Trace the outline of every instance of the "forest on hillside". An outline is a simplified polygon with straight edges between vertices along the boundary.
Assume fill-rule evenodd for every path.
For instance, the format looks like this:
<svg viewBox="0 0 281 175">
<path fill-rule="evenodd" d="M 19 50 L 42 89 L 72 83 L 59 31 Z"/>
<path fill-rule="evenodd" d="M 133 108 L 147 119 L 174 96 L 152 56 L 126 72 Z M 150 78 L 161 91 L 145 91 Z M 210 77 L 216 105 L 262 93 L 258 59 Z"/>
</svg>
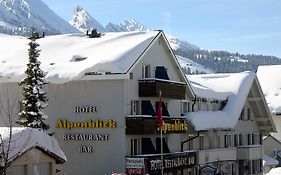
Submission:
<svg viewBox="0 0 281 175">
<path fill-rule="evenodd" d="M 261 55 L 250 54 L 246 55 L 237 53 L 232 53 L 225 51 L 219 51 L 197 50 L 183 50 L 179 49 L 174 51 L 176 55 L 179 55 L 190 59 L 193 61 L 213 70 L 214 72 L 219 73 L 230 73 L 246 71 L 251 71 L 256 72 L 259 65 L 276 65 L 281 64 L 281 59 L 277 57 L 273 56 L 269 56 Z"/>
</svg>

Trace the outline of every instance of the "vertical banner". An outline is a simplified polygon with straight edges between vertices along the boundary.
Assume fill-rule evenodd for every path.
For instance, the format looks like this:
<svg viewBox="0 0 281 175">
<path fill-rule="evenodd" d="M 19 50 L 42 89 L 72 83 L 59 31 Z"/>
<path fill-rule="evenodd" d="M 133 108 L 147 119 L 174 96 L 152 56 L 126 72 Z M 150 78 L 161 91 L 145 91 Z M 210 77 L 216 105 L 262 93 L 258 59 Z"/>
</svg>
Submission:
<svg viewBox="0 0 281 175">
<path fill-rule="evenodd" d="M 144 175 L 145 173 L 145 171 L 144 158 L 126 158 L 126 175 Z"/>
</svg>

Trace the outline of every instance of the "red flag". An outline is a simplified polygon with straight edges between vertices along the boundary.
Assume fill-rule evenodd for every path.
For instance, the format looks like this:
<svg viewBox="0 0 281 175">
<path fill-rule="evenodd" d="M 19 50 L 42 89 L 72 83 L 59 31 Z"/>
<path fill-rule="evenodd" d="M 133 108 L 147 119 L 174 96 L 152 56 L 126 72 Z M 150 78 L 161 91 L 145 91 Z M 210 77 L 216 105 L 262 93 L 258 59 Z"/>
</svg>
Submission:
<svg viewBox="0 0 281 175">
<path fill-rule="evenodd" d="M 162 113 L 162 99 L 161 94 L 160 92 L 160 97 L 158 105 L 157 114 L 157 123 L 159 128 L 162 129 L 163 122 Z"/>
</svg>

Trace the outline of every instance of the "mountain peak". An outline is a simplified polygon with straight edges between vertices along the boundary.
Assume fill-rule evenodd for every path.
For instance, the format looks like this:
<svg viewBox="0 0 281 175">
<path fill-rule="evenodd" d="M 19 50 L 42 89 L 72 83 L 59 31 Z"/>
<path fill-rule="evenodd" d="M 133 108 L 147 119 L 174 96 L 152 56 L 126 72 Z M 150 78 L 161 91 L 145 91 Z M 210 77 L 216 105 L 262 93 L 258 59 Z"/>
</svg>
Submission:
<svg viewBox="0 0 281 175">
<path fill-rule="evenodd" d="M 97 21 L 86 11 L 80 6 L 77 6 L 74 11 L 73 17 L 72 18 L 69 22 L 70 24 L 82 32 L 85 33 L 87 32 L 87 30 L 97 29 L 98 32 L 106 32 L 106 29 Z"/>
<path fill-rule="evenodd" d="M 125 21 L 117 25 L 125 31 L 149 31 L 150 29 L 137 21 L 133 19 L 128 19 L 130 20 L 125 20 Z"/>
<path fill-rule="evenodd" d="M 84 11 L 82 7 L 78 5 L 77 5 L 75 9 L 74 8 L 74 13 L 78 13 L 79 12 Z"/>
<path fill-rule="evenodd" d="M 21 35 L 26 36 L 30 35 L 32 27 L 35 27 L 38 33 L 44 32 L 48 35 L 50 34 L 71 33 L 75 33 L 80 32 L 67 23 L 67 22 L 57 15 L 44 3 L 40 0 L 0 0 L 0 31 L 1 33 Z"/>
</svg>

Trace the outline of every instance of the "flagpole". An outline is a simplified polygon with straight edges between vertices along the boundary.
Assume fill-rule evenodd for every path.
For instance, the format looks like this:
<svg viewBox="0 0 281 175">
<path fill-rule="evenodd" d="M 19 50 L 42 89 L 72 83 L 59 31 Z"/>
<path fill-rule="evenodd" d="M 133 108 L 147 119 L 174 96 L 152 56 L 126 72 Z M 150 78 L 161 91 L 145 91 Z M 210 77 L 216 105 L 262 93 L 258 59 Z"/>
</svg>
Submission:
<svg viewBox="0 0 281 175">
<path fill-rule="evenodd" d="M 161 148 L 161 175 L 165 174 L 164 173 L 163 169 L 164 171 L 164 165 L 163 167 L 164 162 L 163 157 L 163 131 L 162 127 L 163 123 L 163 119 L 161 122 L 162 122 L 160 129 L 160 136 L 161 142 L 160 140 Z M 159 93 L 160 97 L 161 99 L 162 97 L 161 90 Z M 161 105 L 161 117 L 162 115 L 162 103 Z M 161 103 L 163 102 L 161 101 L 160 101 Z"/>
<path fill-rule="evenodd" d="M 162 126 L 160 131 L 161 145 L 161 175 L 165 174 L 163 172 L 164 168 L 163 163 L 164 165 L 163 156 L 163 133 Z"/>
</svg>

